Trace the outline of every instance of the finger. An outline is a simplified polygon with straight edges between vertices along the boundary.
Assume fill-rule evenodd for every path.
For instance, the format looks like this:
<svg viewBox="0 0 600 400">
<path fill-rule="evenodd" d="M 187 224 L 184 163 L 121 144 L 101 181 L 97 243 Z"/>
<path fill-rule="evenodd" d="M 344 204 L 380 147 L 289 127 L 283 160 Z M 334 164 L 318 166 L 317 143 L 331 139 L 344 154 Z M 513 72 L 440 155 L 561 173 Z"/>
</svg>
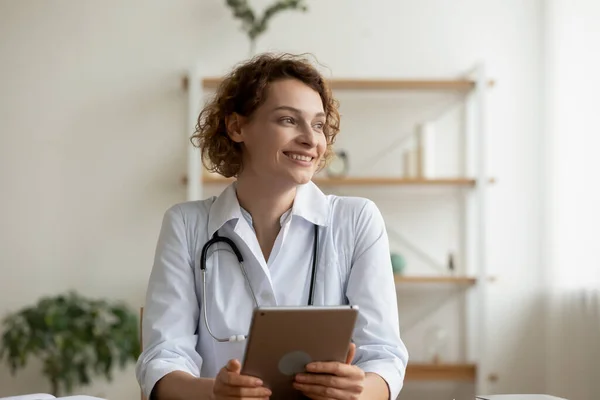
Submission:
<svg viewBox="0 0 600 400">
<path fill-rule="evenodd" d="M 241 370 L 241 366 L 240 362 L 236 359 L 233 359 L 229 360 L 225 367 L 229 372 L 235 373 L 239 373 Z"/>
<path fill-rule="evenodd" d="M 297 374 L 295 378 L 295 382 L 302 384 L 326 386 L 341 389 L 347 391 L 360 393 L 362 390 L 361 380 L 353 379 L 325 374 Z"/>
<path fill-rule="evenodd" d="M 336 388 L 319 385 L 302 384 L 295 382 L 293 384 L 294 388 L 300 391 L 305 395 L 313 399 L 318 399 L 322 398 L 327 399 L 337 399 L 342 400 L 350 398 L 349 393 L 343 390 Z"/>
<path fill-rule="evenodd" d="M 219 396 L 230 397 L 238 399 L 242 398 L 244 399 L 249 398 L 247 399 L 267 398 L 273 394 L 268 388 L 264 387 L 249 388 L 247 387 L 223 386 L 216 392 Z"/>
<path fill-rule="evenodd" d="M 241 375 L 238 373 L 234 373 L 224 370 L 223 373 L 220 373 L 218 379 L 223 385 L 237 387 L 244 387 L 253 388 L 262 386 L 263 382 L 258 378 L 246 375 Z"/>
<path fill-rule="evenodd" d="M 262 386 L 263 382 L 259 379 L 254 377 L 240 374 L 241 368 L 241 363 L 236 359 L 230 359 L 224 368 L 221 375 L 221 381 L 227 385 L 243 387 L 253 387 Z"/>
<path fill-rule="evenodd" d="M 270 399 L 269 396 L 257 397 L 246 397 L 242 398 L 238 396 L 222 396 L 220 395 L 216 398 L 219 400 L 241 400 L 245 399 L 260 400 L 268 400 Z"/>
<path fill-rule="evenodd" d="M 226 396 L 218 395 L 217 400 L 242 400 L 246 399 L 259 400 L 269 400 L 270 398 L 269 396 L 249 397 L 242 397 L 244 398 L 237 396 Z"/>
<path fill-rule="evenodd" d="M 332 400 L 328 398 L 318 395 L 312 395 L 304 393 L 305 397 L 306 397 L 312 400 Z"/>
<path fill-rule="evenodd" d="M 349 349 L 346 360 L 346 364 L 351 364 L 354 358 L 356 350 L 356 346 L 355 344 L 351 342 L 349 348 Z"/>
<path fill-rule="evenodd" d="M 363 377 L 364 373 L 361 369 L 355 366 L 347 364 L 336 362 L 313 362 L 306 365 L 306 370 L 311 373 L 330 374 L 342 377 L 355 378 Z"/>
<path fill-rule="evenodd" d="M 223 397 L 224 396 L 220 396 L 216 399 L 219 400 L 243 400 L 245 399 L 236 396 L 234 397 L 229 396 Z M 252 397 L 248 399 L 257 400 L 268 400 L 271 398 L 267 397 Z"/>
<path fill-rule="evenodd" d="M 244 387 L 250 387 L 250 388 L 263 386 L 263 382 L 258 378 L 252 376 L 244 375 L 239 374 L 239 362 L 236 360 L 230 360 L 225 367 L 222 368 L 217 375 L 215 384 L 219 387 L 223 385 L 227 386 Z"/>
</svg>

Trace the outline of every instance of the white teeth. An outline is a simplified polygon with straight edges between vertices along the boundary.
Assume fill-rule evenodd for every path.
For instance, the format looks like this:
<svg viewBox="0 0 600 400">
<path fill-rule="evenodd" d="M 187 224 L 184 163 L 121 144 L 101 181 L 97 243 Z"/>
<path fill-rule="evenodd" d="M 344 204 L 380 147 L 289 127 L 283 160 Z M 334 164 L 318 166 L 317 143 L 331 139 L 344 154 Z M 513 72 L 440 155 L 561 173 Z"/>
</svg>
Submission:
<svg viewBox="0 0 600 400">
<path fill-rule="evenodd" d="M 297 154 L 289 153 L 288 156 L 293 159 L 295 160 L 306 161 L 308 162 L 312 160 L 312 157 Z"/>
</svg>

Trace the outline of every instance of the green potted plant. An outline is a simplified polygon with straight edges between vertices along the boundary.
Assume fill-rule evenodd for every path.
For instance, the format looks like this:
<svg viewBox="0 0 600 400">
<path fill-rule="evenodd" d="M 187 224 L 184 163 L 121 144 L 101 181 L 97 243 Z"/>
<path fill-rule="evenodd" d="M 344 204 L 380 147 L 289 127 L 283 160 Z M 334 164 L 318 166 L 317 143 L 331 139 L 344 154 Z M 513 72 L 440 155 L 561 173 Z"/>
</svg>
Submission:
<svg viewBox="0 0 600 400">
<path fill-rule="evenodd" d="M 285 10 L 299 10 L 304 12 L 308 10 L 304 0 L 280 0 L 276 1 L 265 9 L 263 15 L 259 17 L 248 4 L 248 0 L 226 0 L 227 6 L 231 9 L 233 16 L 242 22 L 242 30 L 246 32 L 250 41 L 250 54 L 253 55 L 255 50 L 256 39 L 267 30 L 268 23 L 272 17 Z"/>
<path fill-rule="evenodd" d="M 42 361 L 44 375 L 49 381 L 52 394 L 57 397 L 63 394 L 69 394 L 75 386 L 85 386 L 90 384 L 93 375 L 104 376 L 110 382 L 115 366 L 125 367 L 127 363 L 136 361 L 140 351 L 138 328 L 138 316 L 125 305 L 118 302 L 111 302 L 83 297 L 75 292 L 70 292 L 64 295 L 42 298 L 35 305 L 23 308 L 5 317 L 0 345 L 0 360 L 6 360 L 13 375 L 25 366 L 30 356 L 38 358 Z"/>
</svg>

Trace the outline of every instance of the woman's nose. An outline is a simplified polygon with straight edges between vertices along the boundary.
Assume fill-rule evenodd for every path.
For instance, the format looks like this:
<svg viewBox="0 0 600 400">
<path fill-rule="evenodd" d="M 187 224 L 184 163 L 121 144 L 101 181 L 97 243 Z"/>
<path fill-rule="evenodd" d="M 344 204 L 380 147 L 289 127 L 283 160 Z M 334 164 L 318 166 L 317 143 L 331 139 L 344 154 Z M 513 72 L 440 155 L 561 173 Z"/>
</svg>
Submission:
<svg viewBox="0 0 600 400">
<path fill-rule="evenodd" d="M 310 125 L 311 124 L 307 124 L 302 128 L 302 132 L 300 136 L 300 141 L 301 139 L 302 144 L 312 147 L 316 146 L 318 142 L 317 137 L 317 132 L 314 131 Z"/>
</svg>

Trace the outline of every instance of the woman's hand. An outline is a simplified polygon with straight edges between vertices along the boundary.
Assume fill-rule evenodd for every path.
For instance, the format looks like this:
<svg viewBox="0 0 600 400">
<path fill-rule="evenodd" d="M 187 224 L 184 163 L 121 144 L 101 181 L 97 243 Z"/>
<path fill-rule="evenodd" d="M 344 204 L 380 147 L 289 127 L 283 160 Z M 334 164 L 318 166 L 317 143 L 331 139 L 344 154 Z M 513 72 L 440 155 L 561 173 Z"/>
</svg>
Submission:
<svg viewBox="0 0 600 400">
<path fill-rule="evenodd" d="M 293 385 L 298 390 L 302 391 L 304 395 L 314 400 L 358 400 L 365 387 L 365 372 L 358 367 L 351 365 L 356 349 L 355 343 L 351 343 L 349 351 L 347 356 L 346 363 L 334 362 L 315 362 L 311 363 L 306 366 L 308 373 L 303 373 L 297 374 Z"/>
<path fill-rule="evenodd" d="M 214 400 L 245 399 L 269 399 L 271 392 L 268 388 L 262 387 L 263 383 L 260 379 L 250 376 L 240 374 L 241 368 L 241 364 L 236 360 L 230 360 L 225 367 L 221 369 L 215 379 L 213 390 Z"/>
</svg>

